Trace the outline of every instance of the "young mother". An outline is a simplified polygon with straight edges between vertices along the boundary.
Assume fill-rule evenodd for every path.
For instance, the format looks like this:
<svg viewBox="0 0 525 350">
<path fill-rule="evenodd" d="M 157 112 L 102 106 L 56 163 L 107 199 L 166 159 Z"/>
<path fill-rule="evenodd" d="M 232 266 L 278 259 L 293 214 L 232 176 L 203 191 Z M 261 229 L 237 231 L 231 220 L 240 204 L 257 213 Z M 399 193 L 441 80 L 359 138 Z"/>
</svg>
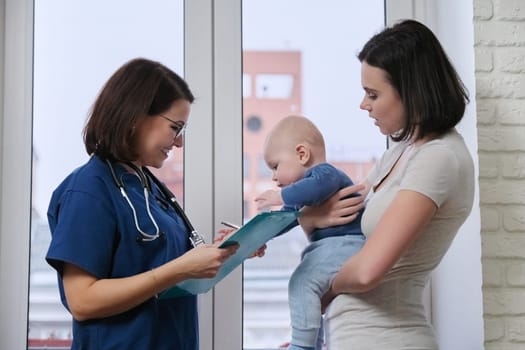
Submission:
<svg viewBox="0 0 525 350">
<path fill-rule="evenodd" d="M 328 349 L 387 349 L 391 350 L 412 349 L 438 349 L 431 325 L 425 316 L 422 294 L 430 274 L 440 262 L 472 208 L 474 191 L 474 173 L 473 162 L 462 137 L 454 128 L 463 116 L 468 97 L 465 88 L 434 34 L 422 24 L 412 20 L 405 20 L 377 34 L 366 43 L 358 56 L 362 64 L 362 84 L 365 94 L 360 106 L 372 118 L 382 134 L 387 135 L 396 143 L 383 154 L 361 187 L 353 186 L 343 190 L 321 208 L 308 208 L 300 223 L 307 233 L 315 228 L 341 224 L 354 218 L 348 215 L 366 203 L 366 208 L 362 218 L 362 230 L 367 238 L 362 250 L 348 260 L 334 278 L 330 290 L 325 297 L 326 304 L 333 299 L 326 312 L 326 331 Z M 361 203 L 355 198 L 339 200 L 357 189 L 367 201 Z"/>
</svg>

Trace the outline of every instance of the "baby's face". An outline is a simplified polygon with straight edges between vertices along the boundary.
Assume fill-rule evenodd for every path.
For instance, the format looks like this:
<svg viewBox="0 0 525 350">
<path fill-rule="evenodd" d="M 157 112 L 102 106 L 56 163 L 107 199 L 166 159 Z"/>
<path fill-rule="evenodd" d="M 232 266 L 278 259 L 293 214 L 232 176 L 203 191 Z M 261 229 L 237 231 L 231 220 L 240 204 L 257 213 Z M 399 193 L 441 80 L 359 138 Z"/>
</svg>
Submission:
<svg viewBox="0 0 525 350">
<path fill-rule="evenodd" d="M 299 180 L 303 177 L 306 171 L 305 166 L 301 163 L 299 155 L 294 149 L 286 146 L 281 147 L 275 143 L 267 146 L 264 154 L 265 160 L 268 166 L 272 171 L 272 181 L 275 181 L 278 187 L 286 186 Z"/>
</svg>

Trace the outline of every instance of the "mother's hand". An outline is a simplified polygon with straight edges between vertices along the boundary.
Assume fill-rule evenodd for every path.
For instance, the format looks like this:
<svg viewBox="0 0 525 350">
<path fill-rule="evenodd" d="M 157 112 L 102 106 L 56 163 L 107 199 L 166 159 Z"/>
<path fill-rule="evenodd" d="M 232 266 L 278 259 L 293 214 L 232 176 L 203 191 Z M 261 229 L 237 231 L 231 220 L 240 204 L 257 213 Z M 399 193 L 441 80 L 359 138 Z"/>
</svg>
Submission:
<svg viewBox="0 0 525 350">
<path fill-rule="evenodd" d="M 321 310 L 322 314 L 325 314 L 325 312 L 328 306 L 337 295 L 332 289 L 330 285 L 330 289 L 322 296 L 321 301 Z"/>
<path fill-rule="evenodd" d="M 323 228 L 345 224 L 352 221 L 357 217 L 358 213 L 364 206 L 364 195 L 360 194 L 367 188 L 364 184 L 359 184 L 346 187 L 342 189 L 321 205 L 317 206 L 303 207 L 302 214 L 299 218 L 299 222 L 305 233 L 310 234 L 315 228 Z M 353 193 L 359 193 L 360 195 L 350 197 Z"/>
</svg>

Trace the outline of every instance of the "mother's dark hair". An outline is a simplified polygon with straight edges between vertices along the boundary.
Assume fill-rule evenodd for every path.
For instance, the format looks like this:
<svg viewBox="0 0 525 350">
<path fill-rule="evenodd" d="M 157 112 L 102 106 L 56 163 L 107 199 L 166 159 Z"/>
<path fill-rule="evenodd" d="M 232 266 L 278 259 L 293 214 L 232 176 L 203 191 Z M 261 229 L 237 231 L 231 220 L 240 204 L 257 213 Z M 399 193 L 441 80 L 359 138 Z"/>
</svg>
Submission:
<svg viewBox="0 0 525 350">
<path fill-rule="evenodd" d="M 398 134 L 392 136 L 393 140 L 398 141 L 410 139 L 413 135 L 417 140 L 428 135 L 441 135 L 453 128 L 463 117 L 466 105 L 469 101 L 468 93 L 464 85 L 435 35 L 425 25 L 413 20 L 404 20 L 378 33 L 369 40 L 358 55 L 359 60 L 384 71 L 387 79 L 398 93 L 404 106 L 406 116 L 404 129 Z"/>
<path fill-rule="evenodd" d="M 181 99 L 191 102 L 195 99 L 187 84 L 181 77 L 161 63 L 141 58 L 137 58 L 128 62 L 121 67 L 111 76 L 102 89 L 92 108 L 89 118 L 83 132 L 86 150 L 89 155 L 94 154 L 103 159 L 126 161 L 131 161 L 137 158 L 135 139 L 135 126 L 140 119 L 157 115 L 169 109 L 174 101 Z"/>
</svg>

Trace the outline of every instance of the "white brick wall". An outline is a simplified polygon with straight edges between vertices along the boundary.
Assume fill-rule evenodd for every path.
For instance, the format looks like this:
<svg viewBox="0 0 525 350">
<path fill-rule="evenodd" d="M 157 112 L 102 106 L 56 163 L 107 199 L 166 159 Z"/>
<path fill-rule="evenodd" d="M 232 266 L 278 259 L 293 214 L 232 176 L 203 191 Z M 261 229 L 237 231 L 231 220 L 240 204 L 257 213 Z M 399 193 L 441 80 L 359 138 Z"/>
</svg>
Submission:
<svg viewBox="0 0 525 350">
<path fill-rule="evenodd" d="M 485 350 L 525 350 L 525 0 L 474 0 L 474 21 L 478 131 L 479 169 L 482 247 Z"/>
</svg>

